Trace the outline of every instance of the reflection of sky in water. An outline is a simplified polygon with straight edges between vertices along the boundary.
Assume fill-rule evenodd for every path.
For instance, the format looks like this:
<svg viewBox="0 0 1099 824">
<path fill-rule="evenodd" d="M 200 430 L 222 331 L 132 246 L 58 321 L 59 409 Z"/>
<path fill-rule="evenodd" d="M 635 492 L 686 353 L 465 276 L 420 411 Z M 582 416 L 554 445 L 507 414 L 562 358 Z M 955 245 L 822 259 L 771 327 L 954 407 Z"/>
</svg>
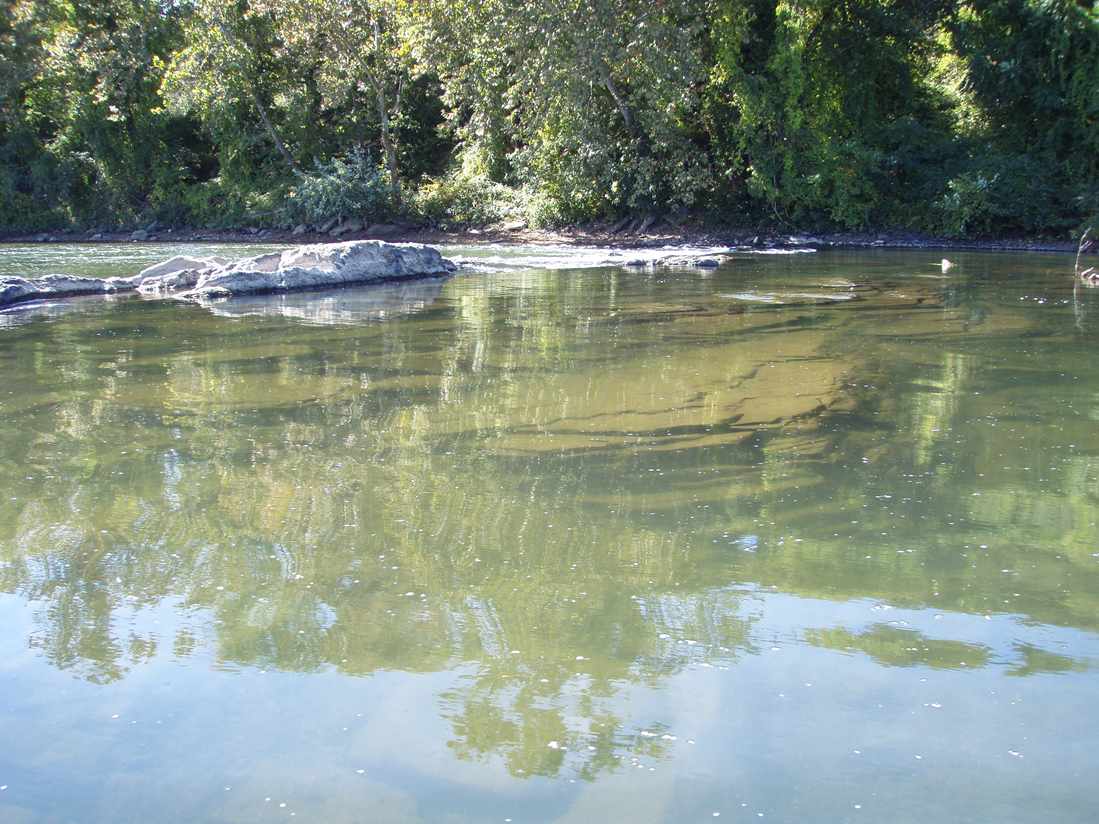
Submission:
<svg viewBox="0 0 1099 824">
<path fill-rule="evenodd" d="M 278 295 L 243 296 L 225 300 L 211 302 L 205 305 L 214 314 L 228 318 L 255 317 L 283 317 L 319 325 L 352 324 L 384 320 L 424 310 L 440 296 L 444 280 L 417 280 L 335 290 L 298 292 Z"/>
<path fill-rule="evenodd" d="M 16 305 L 0 309 L 0 333 L 6 329 L 23 325 L 35 321 L 61 317 L 69 313 L 82 312 L 93 313 L 103 311 L 119 298 L 112 297 L 84 297 L 55 301 L 38 301 Z"/>
<path fill-rule="evenodd" d="M 1098 714 L 1092 706 L 1099 653 L 1099 451 L 1092 335 L 1053 256 L 960 256 L 949 278 L 933 278 L 935 255 L 821 255 L 736 259 L 715 272 L 517 269 L 430 282 L 192 306 L 135 299 L 78 303 L 66 314 L 29 314 L 0 344 L 0 738 L 0 820 L 265 820 L 295 812 L 304 820 L 712 820 L 896 820 L 1090 821 Z M 778 296 L 759 307 L 737 295 Z"/>
<path fill-rule="evenodd" d="M 1086 820 L 1091 773 L 1070 765 L 1092 763 L 1094 674 L 1090 669 L 1025 679 L 1011 677 L 1020 645 L 1068 648 L 1099 662 L 1099 638 L 1089 633 L 1026 624 L 1013 616 L 984 616 L 886 608 L 872 601 L 824 601 L 750 589 L 736 592 L 741 614 L 753 624 L 741 647 L 720 649 L 702 639 L 671 636 L 668 648 L 685 647 L 684 661 L 658 682 L 623 683 L 615 696 L 589 696 L 583 661 L 568 680 L 524 710 L 505 678 L 479 693 L 480 664 L 469 662 L 418 674 L 380 671 L 365 679 L 345 679 L 335 669 L 303 674 L 222 665 L 216 658 L 183 661 L 167 646 L 126 679 L 105 687 L 75 681 L 25 653 L 18 631 L 30 631 L 21 603 L 0 597 L 0 614 L 7 628 L 0 647 L 8 677 L 7 716 L 19 718 L 24 735 L 7 741 L 3 776 L 14 798 L 80 811 L 94 820 L 149 816 L 162 820 L 266 820 L 274 807 L 328 820 L 355 821 L 349 807 L 375 810 L 376 820 L 437 820 L 459 808 L 472 821 L 536 813 L 537 820 L 583 821 L 609 814 L 645 821 L 760 812 L 773 819 L 841 819 L 859 806 L 868 815 L 916 821 L 932 814 L 948 821 L 987 814 L 1004 821 L 1025 820 L 1036 791 L 1061 820 Z M 855 633 L 881 622 L 907 627 L 925 643 L 949 642 L 987 650 L 986 666 L 882 666 L 869 655 L 806 644 L 806 628 L 845 627 Z M 572 723 L 525 730 L 526 737 L 479 738 L 467 725 L 469 701 L 503 702 L 504 717 L 556 713 Z M 156 637 L 177 621 L 178 611 L 163 606 L 118 616 L 135 634 Z M 496 651 L 512 665 L 511 681 L 530 681 L 538 656 Z M 62 770 L 64 782 L 44 782 L 40 775 Z M 166 791 L 173 795 L 170 815 L 158 808 Z M 112 795 L 102 794 L 102 774 L 111 774 Z M 1056 705 L 1044 699 L 1055 684 Z"/>
</svg>

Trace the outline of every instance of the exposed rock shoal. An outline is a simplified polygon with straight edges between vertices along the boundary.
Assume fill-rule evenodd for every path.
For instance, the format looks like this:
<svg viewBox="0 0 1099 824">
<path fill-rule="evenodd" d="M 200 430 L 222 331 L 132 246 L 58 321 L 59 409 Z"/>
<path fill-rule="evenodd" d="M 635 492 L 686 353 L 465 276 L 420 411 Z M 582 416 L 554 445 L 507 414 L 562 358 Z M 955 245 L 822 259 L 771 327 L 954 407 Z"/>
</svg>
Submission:
<svg viewBox="0 0 1099 824">
<path fill-rule="evenodd" d="M 62 275 L 49 275 L 37 278 L 0 276 L 0 308 L 21 302 L 89 295 L 103 295 L 136 290 L 149 297 L 170 297 L 195 300 L 210 300 L 242 295 L 284 292 L 445 275 L 455 270 L 455 264 L 443 257 L 436 248 L 420 244 L 393 244 L 373 239 L 332 244 L 307 245 L 235 261 L 219 258 L 201 258 L 178 256 L 150 267 L 132 277 L 103 279 Z"/>
</svg>

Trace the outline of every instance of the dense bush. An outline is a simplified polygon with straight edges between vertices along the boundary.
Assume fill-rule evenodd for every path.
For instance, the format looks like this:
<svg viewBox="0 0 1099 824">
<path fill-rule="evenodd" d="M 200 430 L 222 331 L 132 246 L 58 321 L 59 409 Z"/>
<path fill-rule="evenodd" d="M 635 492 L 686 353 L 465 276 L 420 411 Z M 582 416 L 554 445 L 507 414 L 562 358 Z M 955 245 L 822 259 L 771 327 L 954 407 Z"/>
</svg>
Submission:
<svg viewBox="0 0 1099 824">
<path fill-rule="evenodd" d="M 1000 233 L 1034 234 L 1049 230 L 1068 231 L 1075 228 L 1076 220 L 1072 217 L 1058 217 L 1066 211 L 1063 201 L 1067 195 L 1048 176 L 1049 161 L 1025 156 L 1004 156 L 991 152 L 971 163 L 968 169 L 946 181 L 944 194 L 933 204 L 940 221 L 930 221 L 928 228 L 952 237 L 979 236 Z"/>
<path fill-rule="evenodd" d="M 414 201 L 417 213 L 430 222 L 445 228 L 460 226 L 482 226 L 522 218 L 523 214 L 521 199 L 517 191 L 480 174 L 472 175 L 456 172 L 433 181 L 427 180 L 420 186 Z"/>
<path fill-rule="evenodd" d="M 286 192 L 278 211 L 287 223 L 318 223 L 333 217 L 358 217 L 368 220 L 380 220 L 392 215 L 393 210 L 388 181 L 385 174 L 366 151 L 356 147 L 345 157 L 336 157 L 326 161 L 316 161 L 311 171 L 295 171 L 291 188 Z"/>
</svg>

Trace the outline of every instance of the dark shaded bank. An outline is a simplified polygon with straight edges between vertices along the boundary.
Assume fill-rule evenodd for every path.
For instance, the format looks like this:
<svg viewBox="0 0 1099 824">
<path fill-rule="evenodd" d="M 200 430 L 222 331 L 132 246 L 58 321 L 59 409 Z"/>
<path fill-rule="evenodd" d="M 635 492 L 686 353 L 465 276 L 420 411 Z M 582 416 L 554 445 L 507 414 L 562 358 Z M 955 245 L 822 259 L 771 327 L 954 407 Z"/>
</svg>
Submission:
<svg viewBox="0 0 1099 824">
<path fill-rule="evenodd" d="M 697 246 L 755 246 L 761 248 L 808 246 L 827 248 L 880 248 L 1007 251 L 1077 252 L 1077 242 L 1066 240 L 1009 237 L 967 240 L 900 232 L 844 232 L 812 233 L 788 231 L 765 231 L 737 228 L 692 228 L 674 229 L 666 225 L 642 232 L 613 231 L 614 226 L 609 224 L 553 230 L 538 230 L 511 226 L 446 230 L 408 225 L 385 225 L 379 233 L 364 230 L 337 235 L 316 231 L 294 233 L 288 229 L 247 228 L 239 229 L 206 229 L 172 228 L 137 233 L 129 231 L 109 232 L 96 231 L 17 234 L 0 237 L 0 243 L 30 243 L 147 242 L 290 243 L 297 244 L 369 239 L 442 245 L 470 245 L 484 243 L 548 244 L 590 246 L 626 246 L 640 248 L 682 244 Z"/>
</svg>

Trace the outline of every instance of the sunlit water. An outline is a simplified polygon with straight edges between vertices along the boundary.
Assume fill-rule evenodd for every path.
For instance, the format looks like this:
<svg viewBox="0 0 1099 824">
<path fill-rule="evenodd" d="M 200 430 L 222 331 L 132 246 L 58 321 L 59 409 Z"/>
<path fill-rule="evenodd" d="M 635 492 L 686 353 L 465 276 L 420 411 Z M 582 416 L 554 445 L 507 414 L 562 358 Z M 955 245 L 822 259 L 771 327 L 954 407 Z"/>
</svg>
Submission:
<svg viewBox="0 0 1099 824">
<path fill-rule="evenodd" d="M 0 822 L 482 822 L 697 821 L 1088 822 L 1096 819 L 1099 716 L 1099 293 L 1074 290 L 1069 256 L 961 255 L 945 277 L 931 252 L 740 256 L 715 271 L 569 267 L 567 251 L 450 249 L 491 269 L 433 281 L 197 305 L 132 297 L 75 301 L 0 314 Z M 178 246 L 0 247 L 0 272 L 129 274 Z"/>
</svg>

